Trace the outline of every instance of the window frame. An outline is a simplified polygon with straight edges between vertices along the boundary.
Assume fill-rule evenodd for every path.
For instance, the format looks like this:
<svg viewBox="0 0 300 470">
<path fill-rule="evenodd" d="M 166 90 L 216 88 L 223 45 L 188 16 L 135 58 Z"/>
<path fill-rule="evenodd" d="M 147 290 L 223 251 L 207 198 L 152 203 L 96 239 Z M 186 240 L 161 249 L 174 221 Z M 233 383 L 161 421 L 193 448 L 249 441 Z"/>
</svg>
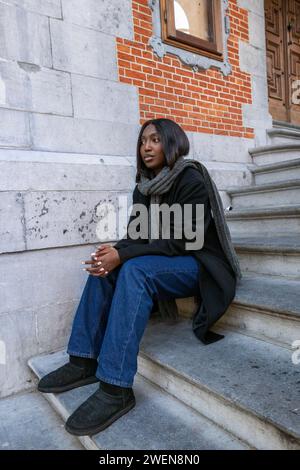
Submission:
<svg viewBox="0 0 300 470">
<path fill-rule="evenodd" d="M 209 32 L 213 40 L 209 41 L 176 30 L 175 26 L 174 7 L 174 0 L 160 0 L 160 11 L 162 38 L 163 42 L 182 49 L 216 59 L 222 61 L 223 59 L 222 23 L 221 0 L 209 0 L 209 14 L 210 15 Z"/>
</svg>

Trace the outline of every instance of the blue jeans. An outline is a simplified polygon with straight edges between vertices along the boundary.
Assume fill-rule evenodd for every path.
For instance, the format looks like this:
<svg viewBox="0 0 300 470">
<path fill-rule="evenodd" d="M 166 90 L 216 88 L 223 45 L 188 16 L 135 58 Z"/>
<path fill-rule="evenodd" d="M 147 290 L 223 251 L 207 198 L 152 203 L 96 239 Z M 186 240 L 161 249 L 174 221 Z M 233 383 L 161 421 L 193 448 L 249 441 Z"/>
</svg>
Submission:
<svg viewBox="0 0 300 470">
<path fill-rule="evenodd" d="M 152 310 L 154 301 L 159 299 L 191 297 L 197 294 L 199 290 L 199 268 L 198 261 L 191 255 L 170 257 L 158 255 L 146 255 L 132 258 L 120 265 L 105 277 L 97 277 L 89 275 L 76 312 L 67 350 L 69 355 L 91 358 L 98 358 L 98 367 L 95 375 L 103 381 L 123 387 L 132 387 L 137 369 L 137 358 L 139 350 L 139 345 Z"/>
</svg>

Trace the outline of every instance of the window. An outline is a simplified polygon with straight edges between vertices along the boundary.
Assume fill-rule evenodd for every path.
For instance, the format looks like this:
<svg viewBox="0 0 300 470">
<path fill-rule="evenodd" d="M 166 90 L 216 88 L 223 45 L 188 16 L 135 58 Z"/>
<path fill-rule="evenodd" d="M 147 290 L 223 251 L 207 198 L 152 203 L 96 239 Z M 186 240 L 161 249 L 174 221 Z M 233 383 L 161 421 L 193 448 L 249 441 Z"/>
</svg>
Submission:
<svg viewBox="0 0 300 470">
<path fill-rule="evenodd" d="M 160 6 L 162 33 L 162 40 L 166 43 L 186 50 L 192 52 L 200 53 L 205 56 L 214 58 L 218 60 L 223 60 L 222 27 L 221 23 L 222 19 L 221 6 L 221 0 L 161 0 Z"/>
</svg>

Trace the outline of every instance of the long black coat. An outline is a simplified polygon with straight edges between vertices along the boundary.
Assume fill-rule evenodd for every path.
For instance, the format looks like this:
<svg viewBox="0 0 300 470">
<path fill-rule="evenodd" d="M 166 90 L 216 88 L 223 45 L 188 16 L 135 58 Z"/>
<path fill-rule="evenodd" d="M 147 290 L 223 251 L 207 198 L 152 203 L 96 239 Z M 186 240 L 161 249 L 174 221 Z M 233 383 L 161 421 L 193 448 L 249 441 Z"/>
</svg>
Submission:
<svg viewBox="0 0 300 470">
<path fill-rule="evenodd" d="M 236 277 L 226 257 L 220 244 L 211 210 L 208 194 L 202 175 L 197 169 L 187 166 L 174 181 L 170 190 L 164 194 L 161 203 L 165 203 L 170 206 L 175 203 L 184 204 L 204 204 L 204 244 L 202 248 L 196 251 L 185 249 L 185 243 L 191 241 L 184 238 L 180 239 L 173 239 L 171 230 L 171 239 L 155 239 L 150 244 L 148 239 L 142 239 L 134 240 L 130 239 L 127 230 L 127 236 L 114 245 L 118 252 L 122 263 L 131 258 L 144 255 L 164 255 L 168 256 L 191 255 L 198 259 L 200 269 L 199 278 L 199 293 L 197 305 L 193 315 L 193 330 L 195 334 L 205 345 L 222 338 L 208 330 L 226 311 L 235 296 L 236 286 Z M 144 196 L 138 189 L 137 184 L 133 193 L 133 204 L 143 204 L 149 209 L 150 196 Z M 195 230 L 195 213 L 193 209 L 193 230 Z M 135 218 L 131 216 L 127 225 Z"/>
</svg>

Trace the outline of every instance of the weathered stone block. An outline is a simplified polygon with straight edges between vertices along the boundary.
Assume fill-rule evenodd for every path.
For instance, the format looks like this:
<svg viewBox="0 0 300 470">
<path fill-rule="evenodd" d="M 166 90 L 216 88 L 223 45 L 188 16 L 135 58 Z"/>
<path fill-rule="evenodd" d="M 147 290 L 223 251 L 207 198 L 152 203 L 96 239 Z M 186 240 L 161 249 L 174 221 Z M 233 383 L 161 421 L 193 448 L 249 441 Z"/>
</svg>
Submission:
<svg viewBox="0 0 300 470">
<path fill-rule="evenodd" d="M 242 71 L 249 73 L 256 76 L 262 77 L 266 77 L 266 63 L 265 50 L 258 49 L 258 48 L 250 44 L 240 41 L 239 45 L 240 67 Z"/>
<path fill-rule="evenodd" d="M 55 303 L 39 306 L 37 310 L 35 305 L 28 309 L 24 308 L 14 311 L 8 313 L 0 314 L 0 340 L 5 346 L 5 352 L 4 363 L 0 364 L 0 381 L 1 385 L 0 396 L 1 397 L 32 387 L 31 375 L 27 365 L 28 358 L 44 352 L 51 352 L 66 346 L 71 331 L 71 327 L 75 310 L 79 300 L 82 289 L 78 289 L 76 298 L 66 302 Z M 14 295 L 16 288 L 15 286 L 10 295 Z"/>
<path fill-rule="evenodd" d="M 102 120 L 104 119 L 108 121 L 139 124 L 139 106 L 137 90 L 135 86 L 110 81 L 76 75 L 72 75 L 72 87 L 74 107 L 74 116 L 80 118 Z"/>
<path fill-rule="evenodd" d="M 55 305 L 73 301 L 77 299 L 86 281 L 87 274 L 82 270 L 81 260 L 89 259 L 96 245 L 79 246 L 62 248 L 54 248 L 50 250 L 38 250 L 6 255 L 1 255 L 0 272 L 0 296 L 1 300 L 0 309 L 0 316 L 9 312 L 31 310 L 37 311 L 43 306 L 53 306 L 53 310 Z"/>
<path fill-rule="evenodd" d="M 272 121 L 271 117 L 268 113 L 268 110 L 265 108 L 260 108 L 258 103 L 257 105 L 243 104 L 243 125 L 250 127 L 260 128 L 264 130 L 268 127 L 272 127 Z"/>
<path fill-rule="evenodd" d="M 267 79 L 268 78 L 264 77 L 253 76 L 252 79 L 252 86 L 253 102 L 254 106 L 256 106 L 261 109 L 261 111 L 260 115 L 263 113 L 268 114 L 268 92 Z"/>
<path fill-rule="evenodd" d="M 26 246 L 25 241 L 24 214 L 24 205 L 22 193 L 8 192 L 1 192 L 0 205 L 0 253 L 24 250 Z"/>
<path fill-rule="evenodd" d="M 92 243 L 109 242 L 119 238 L 118 233 L 119 207 L 124 203 L 125 197 L 127 203 L 128 199 L 127 194 L 122 194 L 93 191 L 62 191 L 58 192 L 53 191 L 49 192 L 32 192 L 24 195 L 26 218 L 26 241 L 28 249 L 39 249 L 48 247 L 74 245 L 84 243 Z M 101 239 L 97 238 L 101 235 Z"/>
<path fill-rule="evenodd" d="M 252 176 L 251 172 L 247 168 L 247 167 L 241 164 L 226 163 L 218 162 L 203 162 L 209 172 L 219 191 L 226 191 L 227 187 L 249 185 L 251 184 Z"/>
<path fill-rule="evenodd" d="M 134 162 L 130 165 L 128 161 L 123 157 L 114 156 L 110 157 L 100 157 L 93 155 L 67 154 L 43 152 L 27 151 L 0 149 L 0 186 L 3 191 L 54 191 L 73 191 L 77 190 L 102 191 L 122 191 L 129 192 L 133 190 L 134 186 L 134 180 L 136 172 Z"/>
<path fill-rule="evenodd" d="M 5 2 L 14 5 L 19 6 L 29 11 L 38 13 L 46 16 L 58 18 L 62 18 L 61 4 L 61 0 L 5 0 Z"/>
<path fill-rule="evenodd" d="M 237 0 L 238 7 L 246 9 L 257 14 L 257 15 L 264 16 L 264 2 L 261 0 Z"/>
<path fill-rule="evenodd" d="M 50 305 L 46 305 L 39 308 L 36 313 L 36 331 L 39 350 L 42 353 L 46 351 L 54 351 L 66 347 L 71 331 L 73 318 L 80 299 L 81 289 L 79 289 L 76 296 L 78 297 L 66 302 L 62 302 Z"/>
<path fill-rule="evenodd" d="M 253 12 L 249 12 L 249 41 L 251 45 L 265 51 L 265 43 L 266 39 L 265 26 L 265 20 L 264 16 L 260 16 L 260 15 Z"/>
<path fill-rule="evenodd" d="M 57 114 L 67 116 L 71 116 L 73 112 L 71 94 L 71 84 L 69 74 L 42 68 L 36 65 L 24 63 L 6 62 L 0 62 L 0 81 L 2 89 L 0 96 L 0 107 L 11 108 L 28 111 L 34 111 L 42 113 Z"/>
<path fill-rule="evenodd" d="M 65 152 L 90 153 L 96 153 L 102 155 L 135 155 L 136 151 L 136 143 L 138 134 L 139 126 L 129 125 L 122 123 L 116 124 L 112 122 L 103 121 L 87 120 L 37 114 L 30 115 L 31 123 L 31 129 L 34 149 L 47 150 Z"/>
<path fill-rule="evenodd" d="M 251 159 L 248 153 L 248 148 L 253 145 L 253 140 L 241 138 L 201 133 L 192 133 L 192 138 L 193 142 L 192 149 L 193 158 L 200 160 L 205 164 L 205 161 L 220 161 L 228 163 L 231 162 L 251 162 Z"/>
<path fill-rule="evenodd" d="M 50 40 L 48 18 L 43 16 L 28 12 L 22 8 L 18 8 L 13 5 L 9 5 L 4 3 L 0 3 L 0 57 L 2 58 L 25 62 L 50 67 L 52 66 Z"/>
<path fill-rule="evenodd" d="M 83 2 L 78 2 L 78 0 L 62 0 L 63 15 L 65 20 L 71 23 L 101 31 L 105 33 L 133 40 L 132 4 L 131 0 L 122 0 L 122 3 L 118 0 L 111 0 L 108 2 L 100 2 L 97 0 L 86 0 Z"/>
<path fill-rule="evenodd" d="M 27 113 L 23 112 L 9 110 L 0 108 L 0 120 L 1 124 L 0 129 L 0 145 L 6 147 L 29 147 L 31 144 L 29 124 L 29 117 Z"/>
<path fill-rule="evenodd" d="M 52 46 L 53 62 L 53 66 L 55 69 L 77 73 L 94 77 L 105 78 L 118 81 L 117 71 L 116 50 L 115 37 L 99 32 L 83 28 L 54 19 L 50 19 L 50 25 Z"/>
<path fill-rule="evenodd" d="M 5 363 L 0 365 L 0 397 L 4 397 L 22 389 L 29 388 L 31 385 L 30 374 L 26 364 L 27 359 L 34 355 L 38 352 L 38 347 L 36 335 L 35 314 L 30 310 L 23 308 L 22 310 L 8 313 L 0 314 L 0 341 L 4 342 L 6 351 L 5 358 Z M 19 287 L 16 283 L 14 288 L 9 295 L 15 295 Z"/>
</svg>

